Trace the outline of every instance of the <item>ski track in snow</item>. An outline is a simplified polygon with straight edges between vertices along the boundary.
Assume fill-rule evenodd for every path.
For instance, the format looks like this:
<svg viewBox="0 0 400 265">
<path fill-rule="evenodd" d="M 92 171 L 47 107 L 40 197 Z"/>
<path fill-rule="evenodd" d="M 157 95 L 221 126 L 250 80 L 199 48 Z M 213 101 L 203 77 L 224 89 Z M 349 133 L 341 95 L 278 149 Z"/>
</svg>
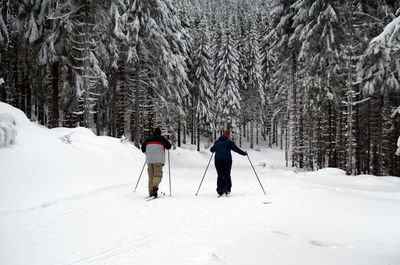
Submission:
<svg viewBox="0 0 400 265">
<path fill-rule="evenodd" d="M 400 259 L 400 241 L 380 239 L 380 235 L 387 236 L 391 233 L 399 234 L 392 224 L 400 220 L 395 211 L 400 203 L 399 190 L 366 186 L 344 182 L 333 177 L 325 178 L 277 166 L 266 167 L 258 165 L 256 169 L 268 196 L 264 196 L 255 176 L 247 160 L 236 160 L 232 171 L 233 187 L 231 196 L 217 198 L 215 191 L 216 172 L 211 164 L 198 196 L 194 195 L 205 169 L 198 167 L 189 169 L 176 167 L 173 171 L 173 197 L 168 195 L 151 201 L 145 201 L 147 177 L 145 173 L 136 193 L 132 192 L 134 185 L 129 183 L 108 186 L 93 191 L 59 199 L 30 208 L 0 213 L 0 264 L 15 265 L 45 265 L 142 264 L 147 265 L 158 264 L 161 259 L 164 265 L 199 264 L 259 265 L 262 260 L 275 265 L 303 264 L 307 265 L 380 265 L 384 262 L 395 265 L 394 260 Z M 164 177 L 161 188 L 168 191 L 168 178 Z M 187 174 L 195 176 L 188 179 Z"/>
<path fill-rule="evenodd" d="M 12 214 L 21 213 L 35 210 L 39 209 L 44 208 L 68 201 L 76 200 L 85 198 L 94 194 L 103 192 L 104 191 L 124 186 L 131 185 L 130 183 L 126 183 L 124 184 L 112 185 L 93 191 L 88 193 L 84 193 L 77 195 L 76 195 L 62 199 L 51 201 L 44 203 L 40 204 L 40 205 L 28 208 L 11 210 L 12 211 L 5 211 L 1 213 L 0 212 L 0 217 L 6 216 Z"/>
<path fill-rule="evenodd" d="M 133 219 L 133 212 L 139 220 L 146 218 L 154 212 L 163 212 L 163 215 L 168 215 L 168 207 L 176 201 L 185 199 L 185 204 L 200 202 L 202 196 L 192 197 L 187 196 L 183 198 L 166 196 L 152 201 L 145 201 L 142 195 L 133 194 L 127 191 L 127 184 L 108 187 L 89 193 L 68 198 L 30 209 L 3 213 L 2 220 L 18 218 L 19 215 L 31 215 L 39 219 L 34 222 L 28 222 L 7 231 L 2 231 L 0 238 L 4 241 L 8 238 L 18 238 L 23 245 L 16 244 L 7 246 L 0 254 L 0 261 L 5 257 L 18 256 L 30 249 L 35 253 L 35 249 L 48 248 L 55 245 L 63 245 L 63 235 L 69 232 L 59 226 L 74 226 L 75 220 L 82 220 L 79 225 L 88 225 L 84 218 L 104 218 L 108 211 L 112 212 L 118 209 L 122 211 L 132 209 L 133 211 L 125 217 L 128 222 Z M 64 264 L 85 264 L 108 260 L 114 257 L 141 247 L 145 248 L 148 243 L 155 239 L 168 235 L 172 236 L 186 227 L 190 227 L 215 214 L 219 209 L 228 207 L 249 191 L 239 192 L 228 198 L 217 199 L 213 196 L 217 203 L 202 208 L 189 215 L 170 224 L 163 224 L 149 233 L 145 231 L 137 231 L 134 239 L 107 242 L 101 249 L 91 250 L 89 255 L 85 254 Z M 42 218 L 48 216 L 47 212 L 51 212 L 50 217 Z M 101 227 L 96 232 L 101 233 Z M 163 206 L 164 202 L 170 205 Z M 118 211 L 117 215 L 123 214 Z M 32 238 L 41 240 L 30 240 Z M 107 197 L 106 193 L 111 193 Z M 129 233 L 129 230 L 123 232 Z"/>
<path fill-rule="evenodd" d="M 167 235 L 173 236 L 176 232 L 181 230 L 191 225 L 195 225 L 201 221 L 205 219 L 216 212 L 219 208 L 228 206 L 234 202 L 234 199 L 229 201 L 227 200 L 222 203 L 215 204 L 215 205 L 206 211 L 203 211 L 172 225 L 164 226 L 160 227 L 160 229 L 150 235 L 146 235 L 139 239 L 130 242 L 124 245 L 118 245 L 113 248 L 108 249 L 95 254 L 72 262 L 67 264 L 75 264 L 79 263 L 83 261 L 89 261 L 93 262 L 102 261 L 112 258 L 126 252 L 128 252 L 154 239 Z M 166 198 L 155 199 L 158 200 L 163 200 Z"/>
</svg>

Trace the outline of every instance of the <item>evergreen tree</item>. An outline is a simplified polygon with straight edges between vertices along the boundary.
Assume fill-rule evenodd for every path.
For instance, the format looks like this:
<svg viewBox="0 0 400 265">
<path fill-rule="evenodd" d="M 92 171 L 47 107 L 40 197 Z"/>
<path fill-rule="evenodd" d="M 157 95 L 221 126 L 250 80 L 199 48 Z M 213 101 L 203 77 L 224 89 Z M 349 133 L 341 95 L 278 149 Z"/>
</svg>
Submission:
<svg viewBox="0 0 400 265">
<path fill-rule="evenodd" d="M 295 122 L 295 112 L 297 108 L 296 101 L 297 62 L 298 51 L 295 42 L 290 41 L 294 31 L 293 24 L 295 15 L 293 5 L 296 2 L 293 0 L 276 0 L 272 2 L 271 21 L 271 30 L 267 37 L 271 42 L 273 48 L 273 52 L 277 54 L 277 66 L 272 81 L 275 85 L 275 93 L 274 98 L 278 100 L 277 107 L 274 112 L 279 113 L 276 117 L 279 121 L 279 125 L 281 132 L 281 137 L 280 141 L 281 149 L 285 144 L 285 155 L 286 165 L 288 166 L 290 160 L 294 162 L 292 155 L 293 133 Z"/>
<path fill-rule="evenodd" d="M 212 126 L 213 114 L 212 110 L 215 103 L 214 99 L 213 66 L 211 55 L 209 33 L 206 25 L 201 22 L 199 27 L 196 29 L 200 31 L 198 38 L 194 40 L 197 47 L 194 52 L 193 57 L 193 67 L 194 75 L 192 83 L 193 83 L 193 92 L 192 96 L 194 104 L 194 113 L 196 113 L 196 119 L 198 127 L 197 132 L 198 137 L 197 142 L 198 150 L 200 150 L 200 132 L 203 131 L 211 138 L 211 134 L 214 128 Z"/>
<path fill-rule="evenodd" d="M 80 120 L 85 127 L 94 128 L 94 119 L 93 115 L 96 109 L 96 103 L 99 93 L 100 87 L 104 87 L 108 86 L 108 81 L 104 72 L 101 68 L 101 59 L 98 53 L 98 48 L 102 46 L 100 37 L 104 31 L 104 16 L 103 7 L 100 2 L 85 0 L 69 0 L 64 2 L 57 2 L 53 14 L 53 19 L 57 20 L 58 27 L 54 28 L 55 31 L 62 29 L 64 35 L 62 40 L 64 41 L 63 46 L 70 52 L 62 54 L 67 56 L 67 65 L 72 68 L 73 80 L 74 84 L 73 87 L 76 92 L 77 103 L 73 108 L 75 114 L 80 116 Z"/>
<path fill-rule="evenodd" d="M 216 99 L 219 103 L 217 106 L 216 114 L 217 128 L 228 128 L 228 129 L 237 127 L 239 120 L 240 102 L 241 98 L 239 93 L 238 84 L 239 69 L 238 60 L 239 58 L 236 47 L 237 44 L 231 33 L 231 29 L 227 28 L 223 33 L 220 46 L 217 53 L 218 63 L 216 66 Z"/>
<path fill-rule="evenodd" d="M 273 98 L 276 93 L 273 89 L 274 88 L 272 80 L 276 58 L 275 54 L 272 50 L 272 45 L 273 39 L 269 39 L 272 37 L 269 33 L 271 32 L 270 23 L 271 25 L 269 13 L 262 15 L 262 24 L 263 26 L 260 30 L 261 37 L 260 42 L 260 47 L 262 59 L 262 67 L 265 96 L 265 107 L 263 111 L 264 131 L 264 136 L 265 140 L 268 140 L 268 146 L 271 148 L 273 144 L 277 144 L 277 121 L 273 116 L 275 108 Z"/>
<path fill-rule="evenodd" d="M 184 107 L 187 100 L 189 83 L 186 71 L 187 45 L 184 37 L 186 33 L 181 24 L 174 8 L 169 0 L 157 1 L 146 1 L 140 0 L 132 2 L 125 0 L 116 5 L 119 9 L 114 10 L 115 24 L 119 27 L 113 32 L 122 42 L 122 50 L 127 52 L 122 55 L 124 66 L 122 70 L 126 76 L 125 82 L 122 86 L 127 85 L 120 103 L 126 105 L 124 122 L 125 132 L 130 132 L 132 127 L 131 137 L 138 146 L 143 139 L 143 122 L 149 118 L 155 119 L 156 113 L 155 105 L 147 105 L 148 109 L 141 109 L 145 104 L 144 100 L 152 97 L 151 101 L 159 100 L 165 103 L 164 108 L 169 115 L 185 116 Z M 149 123 L 146 127 L 149 131 L 155 124 Z M 134 113 L 131 118 L 129 113 Z"/>
<path fill-rule="evenodd" d="M 99 133 L 120 137 L 124 135 L 139 145 L 144 137 L 150 134 L 155 125 L 162 126 L 171 140 L 180 143 L 181 129 L 192 132 L 192 143 L 200 147 L 200 136 L 211 136 L 209 131 L 225 128 L 236 130 L 240 124 L 240 144 L 244 135 L 253 147 L 258 144 L 259 127 L 264 128 L 261 133 L 271 146 L 275 144 L 285 150 L 287 164 L 312 170 L 328 166 L 345 169 L 348 174 L 371 173 L 377 175 L 400 175 L 400 158 L 394 157 L 400 124 L 397 113 L 400 104 L 399 71 L 399 1 L 280 0 L 269 1 L 257 0 L 198 1 L 194 0 L 110 0 L 102 1 L 80 0 L 40 0 L 20 1 L 2 0 L 0 8 L 0 76 L 4 82 L 0 88 L 0 99 L 21 109 L 31 118 L 46 126 L 75 126 L 79 122 Z M 211 120 L 215 127 L 208 125 Z"/>
<path fill-rule="evenodd" d="M 400 100 L 399 71 L 398 59 L 400 58 L 397 47 L 399 43 L 398 34 L 399 23 L 394 14 L 399 7 L 399 3 L 397 6 L 380 4 L 371 14 L 381 26 L 381 32 L 371 32 L 379 35 L 372 39 L 360 63 L 360 74 L 359 81 L 363 87 L 363 93 L 371 98 L 365 110 L 370 115 L 367 118 L 368 123 L 366 128 L 369 134 L 369 140 L 366 144 L 365 150 L 370 155 L 364 159 L 371 164 L 371 173 L 377 175 L 384 175 L 386 174 L 399 175 L 400 170 L 398 157 L 394 157 L 392 152 L 388 151 L 396 148 L 394 144 L 399 130 L 399 121 L 389 119 L 390 113 L 394 111 L 399 104 Z M 393 155 L 386 155 L 389 153 Z"/>
<path fill-rule="evenodd" d="M 265 101 L 265 95 L 263 87 L 262 69 L 260 49 L 259 40 L 260 40 L 259 33 L 255 27 L 251 27 L 249 34 L 249 53 L 247 69 L 247 80 L 246 89 L 250 92 L 247 101 L 248 102 L 243 105 L 247 106 L 250 110 L 249 112 L 251 116 L 250 120 L 251 122 L 251 129 L 256 128 L 257 130 L 256 137 L 257 135 L 257 140 L 256 144 L 258 144 L 258 129 L 261 122 L 262 112 Z M 254 145 L 253 138 L 254 134 L 251 130 L 250 135 L 250 147 L 253 149 Z"/>
<path fill-rule="evenodd" d="M 314 149 L 324 149 L 328 150 L 328 164 L 333 166 L 337 160 L 338 138 L 341 134 L 336 133 L 342 129 L 336 127 L 339 124 L 336 119 L 341 117 L 337 112 L 337 105 L 342 92 L 341 91 L 342 86 L 335 83 L 336 72 L 341 48 L 343 30 L 340 23 L 339 2 L 327 0 L 321 1 L 308 1 L 298 0 L 294 5 L 296 10 L 295 25 L 295 38 L 301 41 L 301 47 L 299 55 L 299 59 L 304 65 L 302 76 L 303 83 L 310 84 L 310 88 L 305 87 L 305 93 L 314 93 L 315 88 L 320 89 L 320 96 L 311 95 L 311 97 L 307 96 L 303 104 L 317 104 L 312 109 L 326 115 L 322 120 L 316 119 L 307 120 L 314 124 L 306 125 L 312 127 L 321 128 L 317 132 L 322 133 L 326 137 L 321 137 L 313 132 L 310 136 L 306 131 L 305 138 L 313 137 L 312 142 L 307 141 L 304 143 L 317 143 L 304 147 L 314 154 L 320 159 L 312 156 L 305 162 L 310 168 L 314 168 L 314 160 L 319 168 L 323 167 L 323 155 Z M 317 106 L 324 105 L 328 107 L 326 111 Z M 317 124 L 323 121 L 322 128 Z M 319 138 L 323 142 L 317 142 Z M 307 114 L 303 112 L 301 115 Z"/>
</svg>

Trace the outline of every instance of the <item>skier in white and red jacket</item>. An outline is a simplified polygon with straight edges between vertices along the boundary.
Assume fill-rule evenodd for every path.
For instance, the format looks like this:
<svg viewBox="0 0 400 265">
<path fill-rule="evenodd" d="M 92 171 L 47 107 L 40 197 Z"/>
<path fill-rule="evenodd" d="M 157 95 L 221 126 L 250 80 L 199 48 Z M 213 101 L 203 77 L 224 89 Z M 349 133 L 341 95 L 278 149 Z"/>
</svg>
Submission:
<svg viewBox="0 0 400 265">
<path fill-rule="evenodd" d="M 165 163 L 165 149 L 171 149 L 171 144 L 165 137 L 161 136 L 161 129 L 157 127 L 154 131 L 153 136 L 145 140 L 141 147 L 142 152 L 146 154 L 146 162 L 148 166 L 148 173 L 149 179 L 148 184 L 149 196 L 158 197 L 158 188 L 162 178 L 163 174 L 162 170 Z"/>
</svg>

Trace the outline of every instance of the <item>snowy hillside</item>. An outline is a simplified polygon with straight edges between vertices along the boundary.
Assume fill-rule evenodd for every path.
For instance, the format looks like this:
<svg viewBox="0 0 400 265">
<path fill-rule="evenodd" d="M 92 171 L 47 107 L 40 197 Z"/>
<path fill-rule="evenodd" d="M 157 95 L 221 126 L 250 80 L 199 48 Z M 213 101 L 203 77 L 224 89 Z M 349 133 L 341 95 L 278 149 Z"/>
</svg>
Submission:
<svg viewBox="0 0 400 265">
<path fill-rule="evenodd" d="M 233 189 L 230 197 L 216 198 L 216 172 L 212 162 L 197 197 L 195 194 L 211 154 L 206 150 L 199 152 L 188 146 L 170 151 L 172 196 L 169 196 L 168 167 L 164 167 L 164 177 L 160 188 L 168 195 L 152 201 L 146 201 L 147 173 L 143 173 L 137 191 L 133 190 L 144 162 L 144 156 L 135 146 L 111 137 L 98 137 L 85 128 L 68 129 L 64 128 L 48 129 L 29 122 L 22 112 L 0 102 L 0 113 L 8 113 L 15 117 L 17 134 L 14 144 L 0 148 L 0 265 L 106 264 L 175 265 L 179 264 L 278 265 L 400 265 L 400 179 L 395 177 L 347 176 L 339 169 L 326 169 L 313 172 L 297 172 L 284 166 L 283 152 L 261 147 L 261 152 L 247 151 L 268 194 L 264 195 L 246 157 L 235 154 L 232 173 Z"/>
</svg>

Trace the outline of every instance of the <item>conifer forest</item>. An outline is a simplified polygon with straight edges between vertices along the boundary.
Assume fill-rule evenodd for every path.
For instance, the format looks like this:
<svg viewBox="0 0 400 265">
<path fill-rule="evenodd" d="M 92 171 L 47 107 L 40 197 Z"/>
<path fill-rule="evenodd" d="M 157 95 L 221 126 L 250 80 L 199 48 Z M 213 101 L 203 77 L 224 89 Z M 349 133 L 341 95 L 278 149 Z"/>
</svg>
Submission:
<svg viewBox="0 0 400 265">
<path fill-rule="evenodd" d="M 366 174 L 400 176 L 400 157 L 395 154 L 400 133 L 400 1 L 396 0 L 47 0 L 0 0 L 0 100 L 21 109 L 32 120 L 49 128 L 85 126 L 97 134 L 129 139 L 137 146 L 159 125 L 176 146 L 183 144 L 197 145 L 197 150 L 204 150 L 225 129 L 231 130 L 236 143 L 256 149 L 260 146 L 285 150 L 287 165 L 306 170 L 315 170 L 327 167 L 341 168 L 349 175 Z"/>
</svg>

